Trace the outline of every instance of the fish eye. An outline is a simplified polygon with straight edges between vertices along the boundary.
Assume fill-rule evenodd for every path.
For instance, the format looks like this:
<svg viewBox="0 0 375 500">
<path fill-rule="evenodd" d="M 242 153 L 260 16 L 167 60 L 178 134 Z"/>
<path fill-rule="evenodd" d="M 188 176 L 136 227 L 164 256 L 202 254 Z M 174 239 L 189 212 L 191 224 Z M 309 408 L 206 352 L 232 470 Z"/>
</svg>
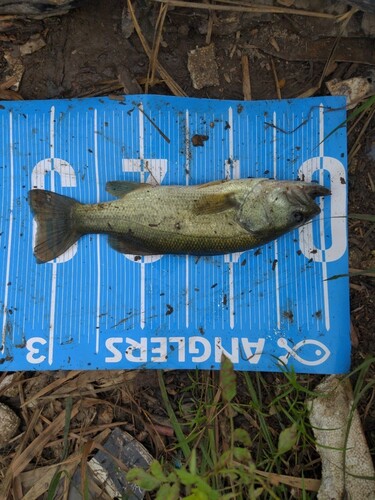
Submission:
<svg viewBox="0 0 375 500">
<path fill-rule="evenodd" d="M 295 211 L 292 213 L 292 217 L 295 223 L 300 223 L 304 221 L 305 219 L 305 218 L 304 214 L 300 211 Z"/>
</svg>

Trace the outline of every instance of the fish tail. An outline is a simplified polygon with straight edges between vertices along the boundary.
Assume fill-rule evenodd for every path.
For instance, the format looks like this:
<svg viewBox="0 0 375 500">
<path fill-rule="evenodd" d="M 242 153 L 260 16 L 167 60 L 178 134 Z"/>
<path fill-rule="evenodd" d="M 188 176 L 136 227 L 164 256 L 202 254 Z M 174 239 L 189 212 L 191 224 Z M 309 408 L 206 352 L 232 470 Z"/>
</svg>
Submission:
<svg viewBox="0 0 375 500">
<path fill-rule="evenodd" d="M 80 238 L 81 234 L 75 227 L 74 214 L 74 208 L 80 204 L 75 200 L 66 196 L 60 195 L 50 191 L 38 189 L 34 189 L 28 192 L 29 203 L 37 224 L 36 236 L 34 250 L 34 254 L 38 262 L 42 263 L 50 261 L 56 258 L 62 254 L 67 250 Z"/>
</svg>

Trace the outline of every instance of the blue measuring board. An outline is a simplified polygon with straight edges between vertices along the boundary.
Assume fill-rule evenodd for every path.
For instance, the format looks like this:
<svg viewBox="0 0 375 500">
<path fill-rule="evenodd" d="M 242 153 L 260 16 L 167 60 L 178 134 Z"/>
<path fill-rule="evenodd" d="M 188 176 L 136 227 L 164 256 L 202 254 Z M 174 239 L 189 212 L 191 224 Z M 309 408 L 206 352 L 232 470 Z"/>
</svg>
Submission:
<svg viewBox="0 0 375 500">
<path fill-rule="evenodd" d="M 275 371 L 293 368 L 297 373 L 346 373 L 350 363 L 347 222 L 346 129 L 342 125 L 346 118 L 345 98 L 329 97 L 280 101 L 238 102 L 142 95 L 135 95 L 116 99 L 104 98 L 1 103 L 0 226 L 0 303 L 2 335 L 0 357 L 0 370 L 175 368 L 218 368 L 223 353 L 241 370 Z M 36 188 L 49 189 L 89 204 L 114 199 L 105 189 L 106 181 L 123 180 L 163 184 L 191 185 L 222 179 L 246 178 L 250 176 L 294 180 L 317 181 L 332 189 L 332 196 L 319 201 L 322 211 L 312 222 L 266 245 L 250 251 L 214 257 L 160 256 L 135 257 L 117 253 L 109 246 L 105 235 L 87 235 L 54 262 L 37 265 L 33 252 L 35 224 L 27 202 L 28 189 Z"/>
</svg>

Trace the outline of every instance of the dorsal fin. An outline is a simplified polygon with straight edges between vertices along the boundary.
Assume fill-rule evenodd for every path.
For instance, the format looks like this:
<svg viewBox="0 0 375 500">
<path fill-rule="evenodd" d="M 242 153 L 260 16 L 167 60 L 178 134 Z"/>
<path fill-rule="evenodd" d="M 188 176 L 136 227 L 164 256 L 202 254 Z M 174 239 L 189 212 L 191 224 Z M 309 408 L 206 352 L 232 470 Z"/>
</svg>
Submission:
<svg viewBox="0 0 375 500">
<path fill-rule="evenodd" d="M 211 193 L 201 197 L 195 204 L 192 212 L 196 215 L 205 215 L 219 213 L 233 208 L 237 206 L 237 203 L 232 193 Z"/>
<path fill-rule="evenodd" d="M 228 181 L 226 180 L 215 180 L 217 181 L 212 181 L 202 184 L 198 186 L 195 186 L 199 189 L 203 189 L 214 186 L 220 185 Z"/>
<path fill-rule="evenodd" d="M 128 194 L 133 191 L 140 189 L 153 187 L 149 184 L 124 181 L 111 181 L 106 183 L 106 191 L 116 197 L 120 198 Z"/>
</svg>

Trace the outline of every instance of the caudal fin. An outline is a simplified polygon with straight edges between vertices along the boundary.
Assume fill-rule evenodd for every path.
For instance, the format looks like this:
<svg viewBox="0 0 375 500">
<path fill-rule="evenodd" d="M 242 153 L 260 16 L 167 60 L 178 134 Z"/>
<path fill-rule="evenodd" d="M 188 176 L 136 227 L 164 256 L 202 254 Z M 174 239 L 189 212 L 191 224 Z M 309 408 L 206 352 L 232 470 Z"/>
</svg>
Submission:
<svg viewBox="0 0 375 500">
<path fill-rule="evenodd" d="M 44 263 L 53 260 L 62 254 L 76 242 L 81 235 L 75 228 L 73 218 L 74 206 L 78 204 L 74 199 L 45 190 L 37 189 L 29 191 L 28 195 L 29 203 L 37 224 L 37 228 L 34 253 L 39 263 Z"/>
</svg>

